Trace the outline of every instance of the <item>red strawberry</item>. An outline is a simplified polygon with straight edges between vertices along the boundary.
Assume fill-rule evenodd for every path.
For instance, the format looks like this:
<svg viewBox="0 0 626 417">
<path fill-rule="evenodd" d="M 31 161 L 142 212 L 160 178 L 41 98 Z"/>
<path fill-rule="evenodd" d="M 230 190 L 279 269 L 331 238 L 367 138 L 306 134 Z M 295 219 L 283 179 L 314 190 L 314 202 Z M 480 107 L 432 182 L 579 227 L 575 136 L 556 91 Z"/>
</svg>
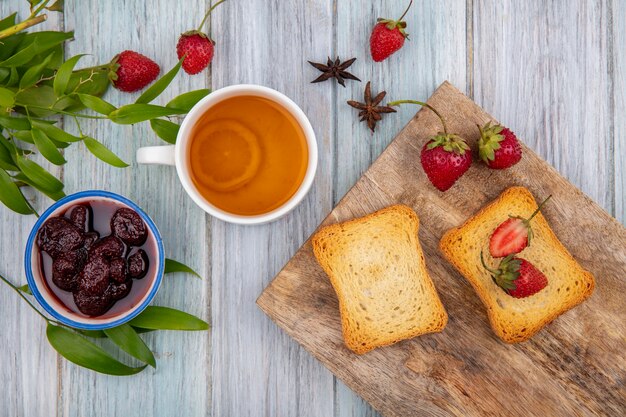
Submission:
<svg viewBox="0 0 626 417">
<path fill-rule="evenodd" d="M 186 73 L 193 75 L 198 73 L 208 67 L 212 60 L 214 55 L 214 48 L 215 42 L 206 34 L 201 32 L 201 29 L 213 9 L 226 0 L 221 0 L 216 3 L 208 10 L 198 28 L 198 29 L 186 32 L 181 35 L 178 41 L 176 50 L 178 58 L 180 59 L 186 56 L 183 62 L 182 67 Z"/>
<path fill-rule="evenodd" d="M 440 133 L 425 144 L 421 151 L 421 164 L 429 179 L 434 186 L 441 191 L 447 191 L 469 168 L 472 161 L 471 153 L 467 144 L 460 136 L 453 134 L 446 134 Z"/>
<path fill-rule="evenodd" d="M 481 251 L 481 261 L 484 267 L 492 274 L 492 278 L 497 285 L 504 289 L 505 292 L 515 298 L 524 298 L 535 294 L 545 288 L 548 283 L 547 277 L 530 262 L 524 259 L 515 257 L 510 255 L 501 260 L 499 267 L 495 270 L 491 269 L 485 264 Z"/>
<path fill-rule="evenodd" d="M 206 34 L 195 31 L 190 31 L 181 35 L 177 44 L 177 55 L 180 60 L 185 54 L 186 56 L 181 67 L 189 74 L 196 74 L 200 72 L 208 66 L 212 60 L 214 53 L 214 43 Z"/>
<path fill-rule="evenodd" d="M 109 77 L 112 82 L 114 87 L 125 92 L 133 92 L 142 89 L 155 80 L 160 72 L 160 68 L 154 61 L 147 57 L 134 51 L 126 50 L 115 56 L 111 62 L 111 69 L 109 73 Z"/>
<path fill-rule="evenodd" d="M 421 163 L 424 170 L 432 184 L 441 191 L 446 191 L 468 170 L 471 164 L 472 160 L 470 149 L 465 140 L 458 135 L 448 133 L 445 121 L 441 115 L 435 108 L 424 102 L 413 100 L 400 100 L 387 103 L 388 106 L 394 106 L 402 104 L 415 104 L 423 106 L 434 112 L 441 121 L 444 133 L 440 132 L 426 143 L 421 150 Z"/>
<path fill-rule="evenodd" d="M 530 243 L 533 233 L 530 222 L 541 209 L 543 205 L 551 198 L 551 194 L 541 203 L 528 219 L 523 218 L 519 216 L 512 216 L 497 227 L 490 238 L 489 249 L 492 256 L 496 258 L 504 257 L 513 254 L 517 254 L 527 247 Z"/>
<path fill-rule="evenodd" d="M 481 135 L 478 144 L 480 157 L 487 165 L 490 169 L 505 169 L 514 165 L 520 161 L 522 156 L 522 151 L 521 146 L 515 134 L 507 128 L 497 125 L 492 125 L 488 122 L 482 129 L 478 125 Z"/>
<path fill-rule="evenodd" d="M 411 6 L 413 0 L 398 20 L 386 19 L 379 18 L 371 33 L 370 40 L 370 49 L 373 60 L 377 62 L 381 62 L 400 49 L 403 45 L 405 40 L 408 36 L 405 32 L 406 22 L 401 20 L 406 14 Z"/>
</svg>

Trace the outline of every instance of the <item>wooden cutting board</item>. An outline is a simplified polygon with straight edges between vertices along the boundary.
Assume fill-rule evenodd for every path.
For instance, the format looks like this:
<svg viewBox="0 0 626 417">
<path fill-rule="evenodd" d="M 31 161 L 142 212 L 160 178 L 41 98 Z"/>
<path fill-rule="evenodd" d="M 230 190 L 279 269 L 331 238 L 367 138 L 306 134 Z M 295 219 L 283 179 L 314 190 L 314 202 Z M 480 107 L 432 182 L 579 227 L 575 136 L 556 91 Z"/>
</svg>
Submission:
<svg viewBox="0 0 626 417">
<path fill-rule="evenodd" d="M 329 224 L 361 216 L 395 203 L 407 204 L 416 211 L 421 220 L 419 236 L 431 275 L 449 315 L 449 323 L 442 333 L 419 337 L 358 356 L 343 345 L 337 299 L 328 279 L 315 260 L 309 240 L 304 244 L 256 301 L 261 309 L 344 382 L 386 416 L 503 415 L 528 416 L 624 415 L 626 408 L 626 288 L 626 229 L 524 145 L 522 161 L 507 171 L 493 171 L 476 162 L 458 183 L 445 193 L 437 191 L 429 182 L 419 163 L 420 148 L 441 126 L 433 112 L 423 108 L 407 125 L 322 223 Z M 483 305 L 468 283 L 438 252 L 438 242 L 445 231 L 460 224 L 508 187 L 514 185 L 524 185 L 539 199 L 554 195 L 543 212 L 556 234 L 578 261 L 596 276 L 596 291 L 586 302 L 561 316 L 526 343 L 515 345 L 503 344 L 491 331 Z M 446 81 L 437 89 L 428 102 L 442 113 L 451 131 L 461 134 L 474 148 L 478 137 L 477 125 L 495 119 Z"/>
</svg>

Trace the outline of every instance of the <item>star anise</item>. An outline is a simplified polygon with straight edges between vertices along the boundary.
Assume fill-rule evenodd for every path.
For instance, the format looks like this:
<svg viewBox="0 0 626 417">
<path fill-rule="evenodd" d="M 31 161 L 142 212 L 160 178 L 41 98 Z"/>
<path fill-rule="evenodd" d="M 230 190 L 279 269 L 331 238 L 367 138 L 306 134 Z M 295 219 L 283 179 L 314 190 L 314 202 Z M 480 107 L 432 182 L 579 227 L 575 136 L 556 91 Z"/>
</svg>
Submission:
<svg viewBox="0 0 626 417">
<path fill-rule="evenodd" d="M 359 111 L 360 121 L 367 121 L 368 126 L 372 132 L 374 132 L 376 124 L 382 118 L 381 113 L 391 113 L 397 111 L 391 107 L 378 105 L 386 95 L 385 91 L 381 92 L 372 99 L 370 84 L 370 81 L 368 81 L 365 88 L 364 97 L 364 103 L 351 100 L 347 101 L 347 104 L 362 111 Z"/>
<path fill-rule="evenodd" d="M 311 83 L 315 83 L 325 81 L 331 78 L 335 78 L 339 84 L 345 87 L 344 79 L 349 79 L 358 81 L 362 81 L 352 74 L 345 70 L 352 65 L 356 58 L 353 58 L 341 63 L 338 56 L 334 62 L 328 57 L 327 63 L 326 65 L 309 61 L 307 62 L 323 73 Z"/>
</svg>

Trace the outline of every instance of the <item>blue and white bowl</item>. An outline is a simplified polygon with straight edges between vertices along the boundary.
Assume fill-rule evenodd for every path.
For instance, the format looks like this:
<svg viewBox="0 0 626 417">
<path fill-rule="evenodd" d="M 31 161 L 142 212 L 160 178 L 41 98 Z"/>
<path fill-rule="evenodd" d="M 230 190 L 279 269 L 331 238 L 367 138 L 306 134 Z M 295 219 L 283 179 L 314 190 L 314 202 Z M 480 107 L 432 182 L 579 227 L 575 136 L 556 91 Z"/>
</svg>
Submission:
<svg viewBox="0 0 626 417">
<path fill-rule="evenodd" d="M 25 253 L 25 270 L 29 287 L 34 297 L 48 314 L 63 324 L 79 329 L 90 330 L 99 330 L 111 328 L 128 322 L 142 312 L 149 304 L 157 293 L 163 277 L 165 260 L 162 239 L 156 226 L 150 217 L 137 205 L 123 196 L 110 192 L 98 190 L 89 190 L 66 196 L 58 201 L 46 210 L 36 222 L 28 238 Z M 61 302 L 57 296 L 52 293 L 43 276 L 37 242 L 37 233 L 40 228 L 49 217 L 59 215 L 75 204 L 89 202 L 95 200 L 108 200 L 134 210 L 139 214 L 149 229 L 148 238 L 156 247 L 157 259 L 150 259 L 151 264 L 147 276 L 142 279 L 141 286 L 135 281 L 131 292 L 128 296 L 129 300 L 137 300 L 119 311 L 115 311 L 119 300 L 110 311 L 99 317 L 91 317 L 73 311 Z"/>
</svg>

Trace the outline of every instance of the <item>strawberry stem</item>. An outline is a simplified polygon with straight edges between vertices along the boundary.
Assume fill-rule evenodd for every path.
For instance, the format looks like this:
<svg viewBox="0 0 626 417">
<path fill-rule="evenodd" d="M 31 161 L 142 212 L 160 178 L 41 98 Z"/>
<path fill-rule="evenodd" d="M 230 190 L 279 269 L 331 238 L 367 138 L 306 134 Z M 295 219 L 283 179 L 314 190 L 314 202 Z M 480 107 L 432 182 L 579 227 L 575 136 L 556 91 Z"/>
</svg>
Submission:
<svg viewBox="0 0 626 417">
<path fill-rule="evenodd" d="M 207 19 L 211 13 L 213 9 L 215 9 L 218 5 L 222 3 L 227 0 L 221 0 L 216 3 L 208 10 L 203 19 L 198 27 L 196 31 L 199 32 L 200 32 Z"/>
<path fill-rule="evenodd" d="M 527 220 L 527 222 L 531 222 L 529 221 L 534 218 L 540 211 L 544 205 L 552 196 L 553 195 L 549 195 L 544 201 L 540 203 L 538 207 Z"/>
<path fill-rule="evenodd" d="M 398 20 L 397 20 L 398 22 L 402 20 L 409 10 L 412 4 L 413 0 L 410 0 L 410 2 L 408 6 L 405 10 L 404 12 Z"/>
<path fill-rule="evenodd" d="M 481 249 L 480 256 L 481 262 L 484 268 L 492 274 L 494 275 L 494 276 L 498 274 L 498 271 L 496 271 L 488 267 L 485 262 L 483 256 L 483 252 Z"/>
<path fill-rule="evenodd" d="M 446 134 L 448 133 L 446 124 L 444 119 L 442 116 L 435 108 L 424 102 L 413 100 L 398 100 L 391 102 L 387 103 L 388 106 L 397 106 L 401 104 L 414 104 L 422 106 L 427 108 L 434 112 L 437 115 L 441 122 L 443 127 L 444 133 Z"/>
</svg>

